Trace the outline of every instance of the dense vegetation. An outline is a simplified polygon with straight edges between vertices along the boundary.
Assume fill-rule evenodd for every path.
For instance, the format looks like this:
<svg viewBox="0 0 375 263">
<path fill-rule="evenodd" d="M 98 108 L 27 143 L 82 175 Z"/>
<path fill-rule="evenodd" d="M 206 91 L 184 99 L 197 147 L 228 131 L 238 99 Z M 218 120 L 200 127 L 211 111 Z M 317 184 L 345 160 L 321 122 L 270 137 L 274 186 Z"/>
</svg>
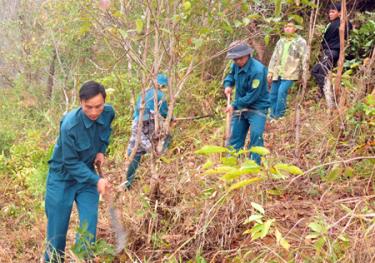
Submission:
<svg viewBox="0 0 375 263">
<path fill-rule="evenodd" d="M 83 81 L 94 79 L 104 84 L 109 95 L 107 101 L 115 107 L 117 115 L 105 170 L 114 185 L 123 182 L 125 157 L 135 97 L 142 89 L 149 86 L 153 73 L 160 71 L 170 75 L 169 101 L 175 117 L 211 116 L 203 119 L 178 121 L 172 129 L 173 139 L 171 147 L 162 158 L 146 157 L 138 173 L 139 179 L 131 191 L 120 193 L 117 202 L 129 239 L 127 251 L 115 256 L 106 203 L 102 201 L 97 244 L 90 246 L 98 262 L 375 262 L 375 161 L 375 118 L 374 69 L 375 13 L 356 10 L 354 1 L 348 1 L 350 19 L 355 26 L 347 46 L 347 57 L 341 82 L 346 98 L 337 110 L 327 112 L 324 100 L 315 99 L 317 87 L 311 79 L 303 93 L 300 86 L 292 89 L 287 117 L 276 124 L 267 125 L 264 148 L 253 149 L 264 157 L 261 167 L 243 157 L 247 152 L 234 153 L 222 147 L 224 130 L 224 103 L 221 82 L 230 62 L 224 59 L 227 45 L 235 39 L 249 39 L 258 56 L 266 65 L 282 29 L 282 23 L 288 16 L 303 22 L 299 33 L 308 39 L 312 13 L 317 14 L 316 28 L 312 40 L 310 66 L 318 58 L 321 31 L 326 25 L 326 4 L 311 0 L 223 1 L 126 1 L 92 0 L 38 1 L 17 0 L 10 3 L 2 0 L 0 40 L 4 43 L 0 48 L 0 191 L 0 262 L 35 262 L 41 258 L 45 245 L 44 191 L 49 159 L 57 134 L 61 115 L 78 105 L 77 92 Z M 68 235 L 68 257 L 78 261 L 84 252 L 73 246 L 77 217 L 74 213 Z M 156 174 L 160 183 L 160 191 L 156 197 L 152 195 L 150 177 Z M 363 9 L 366 1 L 357 1 Z"/>
</svg>

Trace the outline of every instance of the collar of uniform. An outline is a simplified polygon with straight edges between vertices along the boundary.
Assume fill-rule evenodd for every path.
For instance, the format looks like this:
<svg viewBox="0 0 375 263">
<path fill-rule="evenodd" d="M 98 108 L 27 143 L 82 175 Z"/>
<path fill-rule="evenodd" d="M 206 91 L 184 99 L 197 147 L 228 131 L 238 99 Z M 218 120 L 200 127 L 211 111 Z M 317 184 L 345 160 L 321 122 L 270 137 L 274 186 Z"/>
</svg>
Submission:
<svg viewBox="0 0 375 263">
<path fill-rule="evenodd" d="M 101 125 L 104 125 L 105 121 L 104 120 L 104 115 L 103 113 L 105 109 L 104 109 L 102 113 L 97 120 L 94 121 L 88 118 L 81 108 L 80 110 L 81 116 L 82 119 L 86 128 L 90 128 L 94 123 L 95 122 Z"/>
<path fill-rule="evenodd" d="M 98 124 L 103 125 L 104 125 L 105 121 L 104 123 L 104 113 L 103 115 L 104 111 L 103 109 L 103 111 L 99 117 L 96 121 Z"/>
<path fill-rule="evenodd" d="M 251 67 L 252 62 L 252 58 L 250 56 L 246 64 L 241 68 L 240 67 L 240 71 L 243 71 L 247 73 L 250 69 Z"/>
<path fill-rule="evenodd" d="M 94 121 L 90 120 L 83 111 L 81 107 L 80 112 L 81 118 L 86 128 L 90 128 L 93 125 Z"/>
</svg>

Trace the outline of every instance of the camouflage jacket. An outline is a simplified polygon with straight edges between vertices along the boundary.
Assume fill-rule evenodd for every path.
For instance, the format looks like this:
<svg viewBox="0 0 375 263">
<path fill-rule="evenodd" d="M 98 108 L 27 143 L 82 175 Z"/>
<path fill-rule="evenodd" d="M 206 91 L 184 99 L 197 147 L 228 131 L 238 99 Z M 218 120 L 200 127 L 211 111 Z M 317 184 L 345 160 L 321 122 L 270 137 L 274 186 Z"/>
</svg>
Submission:
<svg viewBox="0 0 375 263">
<path fill-rule="evenodd" d="M 305 39 L 298 35 L 289 40 L 283 36 L 277 43 L 269 64 L 269 69 L 268 67 L 269 74 L 272 74 L 272 79 L 276 80 L 280 77 L 281 79 L 290 80 L 298 80 L 302 74 L 304 68 L 306 68 L 307 50 L 307 45 Z M 284 50 L 289 41 L 291 41 L 289 48 L 287 51 L 287 55 L 284 59 L 282 58 Z"/>
</svg>

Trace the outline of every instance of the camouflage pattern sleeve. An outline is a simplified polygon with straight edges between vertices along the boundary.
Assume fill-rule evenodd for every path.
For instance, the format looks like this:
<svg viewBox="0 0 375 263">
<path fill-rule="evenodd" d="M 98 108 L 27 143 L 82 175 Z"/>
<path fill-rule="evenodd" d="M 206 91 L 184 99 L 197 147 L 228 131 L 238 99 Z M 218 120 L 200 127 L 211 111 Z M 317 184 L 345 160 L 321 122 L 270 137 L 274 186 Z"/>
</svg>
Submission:
<svg viewBox="0 0 375 263">
<path fill-rule="evenodd" d="M 282 39 L 280 39 L 277 43 L 276 45 L 270 61 L 269 64 L 268 70 L 268 74 L 271 74 L 272 76 L 276 76 L 274 75 L 277 74 L 277 68 L 280 63 L 281 58 L 282 46 Z"/>
</svg>

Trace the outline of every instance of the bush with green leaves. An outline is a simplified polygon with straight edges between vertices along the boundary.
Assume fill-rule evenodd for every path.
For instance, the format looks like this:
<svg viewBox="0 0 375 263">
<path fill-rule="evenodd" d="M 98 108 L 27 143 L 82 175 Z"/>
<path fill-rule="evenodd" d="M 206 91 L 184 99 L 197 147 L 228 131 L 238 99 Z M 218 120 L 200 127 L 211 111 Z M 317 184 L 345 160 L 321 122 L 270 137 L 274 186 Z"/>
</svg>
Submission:
<svg viewBox="0 0 375 263">
<path fill-rule="evenodd" d="M 105 240 L 96 240 L 95 242 L 91 242 L 93 236 L 87 229 L 87 225 L 85 222 L 82 227 L 77 229 L 77 234 L 78 238 L 76 243 L 72 249 L 73 253 L 80 259 L 85 260 L 91 258 L 95 259 L 95 262 L 113 262 L 115 255 L 116 257 L 115 249 L 112 245 L 108 244 Z"/>
<path fill-rule="evenodd" d="M 29 192 L 36 196 L 41 197 L 43 196 L 45 189 L 45 183 L 48 170 L 48 161 L 51 155 L 54 146 L 50 146 L 47 150 L 42 146 L 43 138 L 40 132 L 36 130 L 29 130 L 26 135 L 23 142 L 13 145 L 9 150 L 9 157 L 2 157 L 4 160 L 5 166 L 1 167 L 4 173 L 7 173 L 12 175 L 14 181 L 19 185 L 25 185 Z"/>
<path fill-rule="evenodd" d="M 207 145 L 195 152 L 198 154 L 208 155 L 208 159 L 203 166 L 205 175 L 218 175 L 225 189 L 223 196 L 227 196 L 232 192 L 250 185 L 265 182 L 272 180 L 285 180 L 291 175 L 300 175 L 304 173 L 301 169 L 294 165 L 279 162 L 274 164 L 266 156 L 271 153 L 268 149 L 259 146 L 253 147 L 248 150 L 240 150 L 238 151 L 224 147 L 212 145 Z M 254 212 L 245 220 L 244 224 L 251 226 L 242 234 L 250 234 L 252 240 L 261 239 L 272 233 L 275 235 L 277 244 L 286 250 L 288 250 L 290 246 L 287 240 L 281 234 L 274 223 L 275 219 L 268 217 L 262 205 L 255 202 L 250 202 Z M 247 158 L 250 153 L 255 153 L 262 156 L 262 162 L 260 166 L 254 161 Z M 271 191 L 276 192 L 276 189 L 268 189 Z M 207 192 L 208 195 L 212 193 L 212 190 Z M 216 158 L 218 154 L 220 158 Z"/>
<path fill-rule="evenodd" d="M 0 154 L 4 154 L 5 156 L 9 156 L 11 146 L 12 146 L 15 140 L 16 136 L 15 132 L 7 130 L 0 130 Z"/>
<path fill-rule="evenodd" d="M 347 54 L 350 59 L 345 63 L 345 67 L 353 69 L 353 68 L 357 68 L 360 64 L 365 58 L 370 57 L 372 51 L 373 51 L 375 44 L 375 13 L 367 12 L 357 18 L 361 21 L 358 22 L 362 24 L 359 28 L 355 28 L 351 31 L 350 36 L 350 43 L 348 46 Z"/>
</svg>

